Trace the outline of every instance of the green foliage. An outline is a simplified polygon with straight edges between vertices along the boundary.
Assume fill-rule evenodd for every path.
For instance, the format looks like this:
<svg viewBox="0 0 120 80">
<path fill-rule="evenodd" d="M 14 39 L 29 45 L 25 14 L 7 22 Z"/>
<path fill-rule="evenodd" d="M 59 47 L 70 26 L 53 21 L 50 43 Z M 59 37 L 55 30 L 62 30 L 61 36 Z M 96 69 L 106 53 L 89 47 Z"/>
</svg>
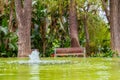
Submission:
<svg viewBox="0 0 120 80">
<path fill-rule="evenodd" d="M 95 44 L 94 47 L 95 48 L 97 48 L 94 50 L 98 50 L 93 52 L 98 52 L 100 51 L 101 52 L 103 51 L 101 50 L 102 48 L 105 49 L 106 47 L 110 47 L 110 33 L 109 28 L 106 27 L 109 25 L 107 25 L 99 18 L 94 20 L 97 22 L 94 22 L 94 21 L 90 19 L 89 30 L 89 34 L 91 34 L 90 37 L 91 42 Z"/>
<path fill-rule="evenodd" d="M 110 49 L 109 49 L 103 53 L 92 54 L 91 57 L 112 57 L 117 56 L 117 53 L 113 51 Z"/>
<path fill-rule="evenodd" d="M 33 9 L 33 14 L 32 21 L 34 25 L 34 28 L 32 28 L 32 38 L 31 36 L 32 42 L 32 48 L 36 48 L 39 49 L 39 50 L 42 55 L 43 51 L 43 43 L 45 43 L 46 47 L 46 56 L 50 56 L 51 53 L 54 53 L 54 49 L 57 47 L 69 47 L 70 38 L 68 36 L 68 27 L 67 16 L 66 12 L 67 14 L 66 8 L 64 9 L 64 7 L 60 5 L 64 5 L 66 7 L 67 5 L 66 6 L 67 2 L 65 1 L 61 1 L 59 2 L 55 0 L 48 0 L 44 1 L 40 0 L 34 0 Z M 43 26 L 46 27 L 46 31 L 43 33 L 44 29 L 43 31 Z M 63 12 L 64 11 L 64 14 Z M 47 26 L 44 26 L 45 25 Z M 46 36 L 43 36 L 44 35 Z"/>
<path fill-rule="evenodd" d="M 43 43 L 45 43 L 45 45 L 46 53 L 45 51 L 46 56 L 50 56 L 53 52 L 54 54 L 54 49 L 57 47 L 70 47 L 69 27 L 68 14 L 69 16 L 69 1 L 67 0 L 33 0 L 32 5 L 33 10 L 32 13 L 32 21 L 31 38 L 32 48 L 35 49 L 33 48 L 39 49 L 39 50 L 42 55 L 43 51 Z M 86 43 L 84 27 L 84 16 L 87 15 L 87 22 L 90 41 L 89 45 L 90 47 L 90 52 L 92 55 L 93 56 L 99 56 L 106 57 L 111 56 L 115 53 L 110 50 L 110 36 L 109 25 L 100 17 L 99 13 L 100 13 L 99 9 L 101 8 L 101 4 L 100 0 L 76 0 L 77 4 L 77 13 L 79 28 L 79 41 L 81 44 L 81 46 L 85 47 Z M 11 33 L 8 30 L 9 15 L 10 11 L 9 9 L 10 7 L 4 9 L 3 14 L 0 14 L 0 56 L 16 56 L 17 52 L 17 36 L 15 32 Z M 43 27 L 46 27 L 45 31 L 44 29 L 43 31 Z M 86 9 L 89 7 L 89 10 Z M 15 13 L 14 16 L 15 18 Z"/>
<path fill-rule="evenodd" d="M 101 4 L 100 0 L 77 0 L 78 5 L 77 10 L 78 8 L 78 19 L 80 27 L 79 28 L 79 35 L 80 33 L 79 37 L 81 45 L 84 46 L 86 45 L 85 33 L 84 28 L 84 16 L 87 16 L 87 24 L 89 36 L 89 40 L 90 42 L 89 41 L 90 54 L 96 54 L 100 52 L 101 53 L 108 53 L 110 52 L 106 49 L 109 48 L 110 48 L 110 36 L 109 25 L 105 22 L 101 16 L 100 14 L 99 16 L 100 11 L 98 10 L 101 8 Z"/>
<path fill-rule="evenodd" d="M 14 33 L 10 33 L 7 28 L 8 27 L 4 27 L 0 26 L 0 57 L 10 57 L 17 56 L 17 41 L 18 39 L 16 34 Z"/>
<path fill-rule="evenodd" d="M 10 6 L 9 6 L 11 2 L 12 1 L 8 2 L 8 5 L 6 5 L 3 1 L 3 11 L 1 15 L 0 13 L 0 57 L 13 57 L 17 56 L 17 39 L 18 41 L 17 34 L 14 32 L 9 32 L 8 24 L 9 22 Z"/>
</svg>

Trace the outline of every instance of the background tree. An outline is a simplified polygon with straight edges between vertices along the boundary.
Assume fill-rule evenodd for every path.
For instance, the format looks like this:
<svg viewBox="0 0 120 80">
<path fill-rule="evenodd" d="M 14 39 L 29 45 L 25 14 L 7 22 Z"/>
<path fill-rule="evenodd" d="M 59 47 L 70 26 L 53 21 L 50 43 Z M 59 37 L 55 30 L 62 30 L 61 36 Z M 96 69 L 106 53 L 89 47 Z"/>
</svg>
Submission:
<svg viewBox="0 0 120 80">
<path fill-rule="evenodd" d="M 86 51 L 89 55 L 89 56 L 93 54 L 102 54 L 104 50 L 104 53 L 109 51 L 110 49 L 110 44 L 109 46 L 110 42 L 109 44 L 110 38 L 109 31 L 109 27 L 106 22 L 105 22 L 103 17 L 104 15 L 99 13 L 101 13 L 101 2 L 98 0 L 85 0 L 83 1 L 77 1 L 77 3 L 79 3 L 77 7 L 78 16 L 79 26 L 79 39 L 81 43 L 82 46 L 86 46 Z"/>
<path fill-rule="evenodd" d="M 103 9 L 106 15 L 106 17 L 108 21 L 109 25 L 110 23 L 110 0 L 101 0 Z"/>
</svg>

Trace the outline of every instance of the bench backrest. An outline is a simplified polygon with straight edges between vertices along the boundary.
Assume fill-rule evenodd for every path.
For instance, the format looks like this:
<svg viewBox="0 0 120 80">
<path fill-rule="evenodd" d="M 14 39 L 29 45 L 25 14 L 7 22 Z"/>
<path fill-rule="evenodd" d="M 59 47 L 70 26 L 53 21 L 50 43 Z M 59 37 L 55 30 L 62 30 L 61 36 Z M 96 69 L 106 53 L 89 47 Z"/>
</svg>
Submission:
<svg viewBox="0 0 120 80">
<path fill-rule="evenodd" d="M 56 53 L 84 53 L 84 48 L 56 48 Z"/>
</svg>

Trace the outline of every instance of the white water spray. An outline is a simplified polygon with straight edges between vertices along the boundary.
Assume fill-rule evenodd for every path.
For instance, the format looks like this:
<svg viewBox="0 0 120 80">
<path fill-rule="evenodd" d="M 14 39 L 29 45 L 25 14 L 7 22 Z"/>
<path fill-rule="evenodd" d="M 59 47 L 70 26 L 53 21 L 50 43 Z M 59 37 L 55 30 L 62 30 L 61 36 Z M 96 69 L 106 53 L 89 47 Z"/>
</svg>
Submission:
<svg viewBox="0 0 120 80">
<path fill-rule="evenodd" d="M 36 49 L 33 51 L 32 52 L 29 56 L 30 60 L 28 61 L 32 63 L 36 63 L 40 62 L 39 53 Z"/>
</svg>

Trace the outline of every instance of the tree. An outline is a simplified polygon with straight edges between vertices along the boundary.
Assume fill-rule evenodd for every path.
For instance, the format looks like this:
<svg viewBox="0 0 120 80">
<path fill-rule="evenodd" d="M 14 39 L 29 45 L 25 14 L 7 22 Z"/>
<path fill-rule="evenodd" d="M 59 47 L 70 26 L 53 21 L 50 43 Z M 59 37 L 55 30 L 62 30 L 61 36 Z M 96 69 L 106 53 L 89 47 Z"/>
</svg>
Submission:
<svg viewBox="0 0 120 80">
<path fill-rule="evenodd" d="M 70 0 L 69 11 L 69 19 L 70 33 L 71 43 L 71 47 L 80 47 L 78 36 L 78 28 L 77 15 L 76 5 L 76 1 L 74 0 Z"/>
<path fill-rule="evenodd" d="M 4 10 L 4 1 L 2 0 L 0 2 L 0 14 L 2 14 Z"/>
<path fill-rule="evenodd" d="M 111 39 L 111 48 L 112 50 L 117 52 L 117 54 L 118 52 L 120 56 L 120 48 L 118 47 L 120 47 L 119 43 L 120 45 L 120 40 L 119 42 L 120 36 L 119 37 L 120 32 L 120 28 L 119 25 L 120 27 L 119 21 L 120 23 L 120 17 L 119 19 L 120 15 L 119 17 L 120 10 L 119 6 L 120 8 L 119 4 L 120 6 L 120 0 L 101 0 L 102 2 L 104 11 L 105 11 L 108 22 L 110 25 Z"/>
<path fill-rule="evenodd" d="M 104 12 L 105 12 L 106 16 L 107 19 L 109 24 L 110 24 L 110 12 L 109 8 L 110 8 L 109 4 L 109 0 L 101 0 Z"/>
<path fill-rule="evenodd" d="M 119 33 L 120 35 L 120 30 L 119 25 L 120 27 L 119 20 L 120 22 L 119 16 L 120 10 L 119 6 L 120 4 L 120 0 L 101 0 L 102 2 L 103 8 L 106 14 L 106 15 L 108 22 L 110 25 L 111 40 L 111 49 L 116 52 L 120 55 L 120 48 L 119 50 L 120 44 L 119 46 L 120 43 L 119 38 L 120 40 Z"/>
<path fill-rule="evenodd" d="M 120 56 L 120 40 L 119 42 L 120 39 L 120 35 L 119 37 L 120 33 L 120 14 L 119 16 L 120 10 L 120 0 L 110 0 L 110 21 L 111 35 L 111 44 L 112 50 L 117 51 Z"/>
<path fill-rule="evenodd" d="M 10 16 L 9 14 L 10 18 L 9 16 L 9 22 L 8 26 L 9 32 L 13 32 L 13 28 L 14 30 L 13 25 L 14 23 L 13 22 L 14 10 L 14 6 L 15 8 L 14 4 L 14 0 L 11 0 L 9 7 L 10 9 Z M 5 0 L 7 1 L 9 0 Z"/>
<path fill-rule="evenodd" d="M 30 37 L 31 23 L 31 19 L 32 5 L 32 0 L 15 0 L 16 12 L 17 19 L 18 25 L 18 57 L 27 57 L 31 52 L 31 41 Z"/>
<path fill-rule="evenodd" d="M 89 19 L 88 13 L 87 15 L 90 5 L 88 5 L 83 9 L 85 13 L 84 13 L 83 17 L 84 15 L 84 20 L 83 21 L 85 34 L 86 40 L 86 47 L 85 45 L 86 49 L 86 53 L 89 54 L 90 54 L 90 49 L 89 51 L 90 48 L 89 43 L 90 45 L 90 41 L 88 29 L 88 17 Z M 86 9 L 85 10 L 85 8 L 86 8 Z"/>
</svg>

